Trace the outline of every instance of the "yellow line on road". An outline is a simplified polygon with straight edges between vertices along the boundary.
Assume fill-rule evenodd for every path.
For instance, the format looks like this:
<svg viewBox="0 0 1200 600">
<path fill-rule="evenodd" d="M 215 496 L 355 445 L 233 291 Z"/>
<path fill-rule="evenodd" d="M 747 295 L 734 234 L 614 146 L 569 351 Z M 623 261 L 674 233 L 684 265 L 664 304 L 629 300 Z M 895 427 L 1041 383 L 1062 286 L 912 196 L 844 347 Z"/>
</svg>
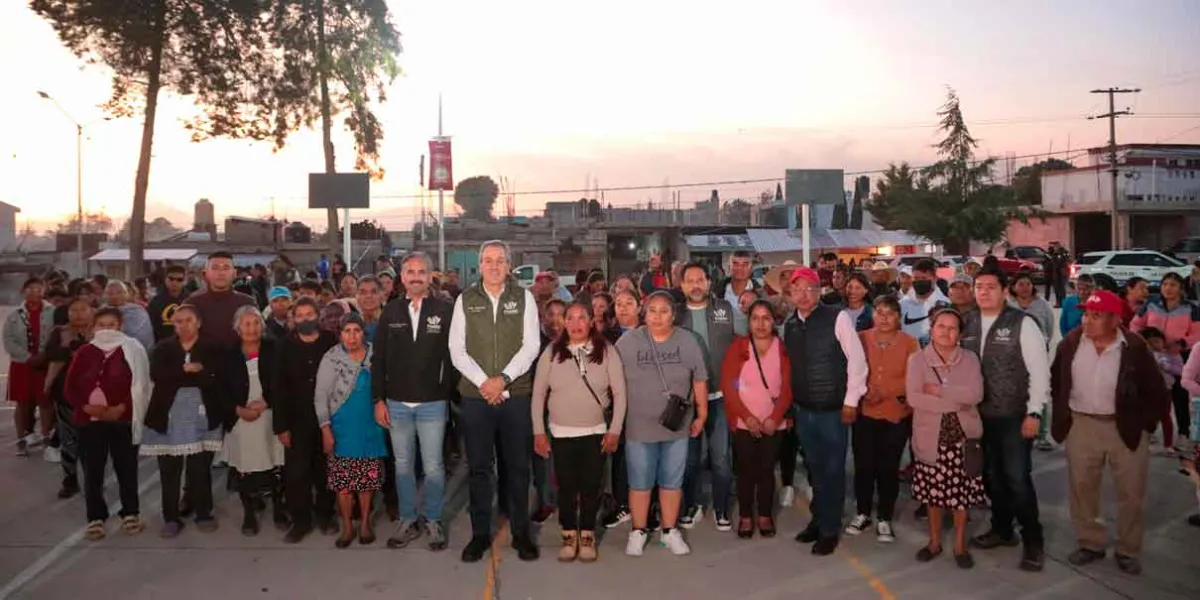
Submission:
<svg viewBox="0 0 1200 600">
<path fill-rule="evenodd" d="M 866 582 L 869 586 L 878 593 L 881 600 L 895 600 L 895 596 L 886 586 L 883 582 L 866 564 L 847 548 L 846 544 L 840 543 L 836 554 L 848 563 Z M 803 516 L 811 518 L 811 512 L 807 503 L 798 500 L 794 505 L 797 512 Z"/>
<path fill-rule="evenodd" d="M 492 543 L 485 578 L 485 585 L 482 596 L 484 600 L 495 600 L 498 596 L 497 587 L 498 589 L 497 577 L 501 560 L 501 552 L 510 528 L 507 520 L 502 523 L 495 536 Z"/>
</svg>

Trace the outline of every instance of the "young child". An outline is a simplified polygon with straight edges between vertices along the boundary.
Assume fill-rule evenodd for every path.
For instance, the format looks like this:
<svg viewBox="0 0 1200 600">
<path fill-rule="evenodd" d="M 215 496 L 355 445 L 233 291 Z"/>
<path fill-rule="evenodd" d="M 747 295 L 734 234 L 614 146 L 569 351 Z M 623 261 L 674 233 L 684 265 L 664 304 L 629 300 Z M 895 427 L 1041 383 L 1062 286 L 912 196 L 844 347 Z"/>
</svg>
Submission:
<svg viewBox="0 0 1200 600">
<path fill-rule="evenodd" d="M 1167 347 L 1165 336 L 1161 330 L 1149 326 L 1140 333 L 1150 347 L 1158 364 L 1167 388 L 1171 389 L 1182 374 L 1184 365 L 1179 350 Z M 1174 457 L 1179 453 L 1174 444 L 1174 430 L 1171 413 L 1171 408 L 1169 403 L 1162 420 L 1163 442 L 1167 457 Z"/>
</svg>

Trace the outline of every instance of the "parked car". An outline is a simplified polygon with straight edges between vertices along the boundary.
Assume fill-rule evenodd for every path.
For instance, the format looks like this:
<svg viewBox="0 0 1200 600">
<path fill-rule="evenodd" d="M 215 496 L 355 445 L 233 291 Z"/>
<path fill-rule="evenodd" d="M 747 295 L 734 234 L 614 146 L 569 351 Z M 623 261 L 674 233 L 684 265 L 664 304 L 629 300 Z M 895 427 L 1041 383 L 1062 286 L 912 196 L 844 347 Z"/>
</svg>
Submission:
<svg viewBox="0 0 1200 600">
<path fill-rule="evenodd" d="M 1188 237 L 1181 240 L 1164 250 L 1165 254 L 1183 262 L 1193 263 L 1200 259 L 1200 237 Z"/>
<path fill-rule="evenodd" d="M 1149 281 L 1154 288 L 1166 273 L 1174 272 L 1186 278 L 1190 276 L 1192 266 L 1154 250 L 1120 250 L 1091 252 L 1080 255 L 1070 269 L 1070 278 L 1073 279 L 1082 274 L 1090 274 L 1101 287 L 1117 288 L 1133 277 L 1141 277 Z"/>
<path fill-rule="evenodd" d="M 526 288 L 531 287 L 538 273 L 544 270 L 546 270 L 535 264 L 524 264 L 513 269 L 512 275 L 521 287 Z M 576 277 L 574 273 L 558 273 L 559 277 L 560 285 L 572 290 L 575 290 L 576 281 Z"/>
<path fill-rule="evenodd" d="M 1005 253 L 1005 258 L 1010 259 L 1025 261 L 1033 265 L 1033 277 L 1036 283 L 1040 283 L 1044 282 L 1046 277 L 1045 266 L 1047 255 L 1044 249 L 1038 246 L 1026 245 L 1010 247 Z"/>
</svg>

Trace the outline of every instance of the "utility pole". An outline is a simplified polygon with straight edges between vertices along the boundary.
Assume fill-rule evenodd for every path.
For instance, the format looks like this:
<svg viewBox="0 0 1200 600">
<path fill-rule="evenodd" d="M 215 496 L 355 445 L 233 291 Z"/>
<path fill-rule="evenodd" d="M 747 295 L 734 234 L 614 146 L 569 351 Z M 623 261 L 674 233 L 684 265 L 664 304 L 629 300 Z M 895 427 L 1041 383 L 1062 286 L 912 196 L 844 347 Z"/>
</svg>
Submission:
<svg viewBox="0 0 1200 600">
<path fill-rule="evenodd" d="M 1117 117 L 1133 114 L 1128 110 L 1115 111 L 1115 94 L 1139 93 L 1141 88 L 1133 89 L 1111 87 L 1106 89 L 1094 89 L 1089 92 L 1093 94 L 1108 94 L 1109 113 L 1087 117 L 1091 119 L 1109 118 L 1109 156 L 1111 180 L 1111 194 L 1112 198 L 1110 242 L 1111 250 L 1118 250 L 1122 248 L 1124 240 L 1120 232 L 1120 225 L 1118 191 L 1118 176 L 1116 134 L 1115 123 Z"/>
</svg>

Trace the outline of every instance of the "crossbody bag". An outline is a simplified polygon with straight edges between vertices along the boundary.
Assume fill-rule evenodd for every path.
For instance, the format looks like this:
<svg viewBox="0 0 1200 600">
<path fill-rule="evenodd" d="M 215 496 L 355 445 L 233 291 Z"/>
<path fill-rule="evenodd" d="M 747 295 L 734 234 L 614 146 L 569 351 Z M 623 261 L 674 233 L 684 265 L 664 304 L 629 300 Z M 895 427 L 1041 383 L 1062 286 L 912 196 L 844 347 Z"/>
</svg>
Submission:
<svg viewBox="0 0 1200 600">
<path fill-rule="evenodd" d="M 601 407 L 606 426 L 611 426 L 613 415 L 613 408 L 611 400 L 612 396 L 610 390 L 608 394 L 610 399 L 609 405 L 605 405 L 601 400 L 590 383 L 586 376 L 586 370 L 585 363 L 579 359 L 578 354 L 572 353 L 573 359 L 575 362 L 582 380 L 585 386 L 597 404 Z"/>
<path fill-rule="evenodd" d="M 659 417 L 659 424 L 670 431 L 677 432 L 683 429 L 687 422 L 688 413 L 693 403 L 689 399 L 670 392 L 666 382 L 664 373 L 657 356 L 657 346 L 649 332 L 643 329 L 650 346 L 650 354 L 659 376 L 662 395 L 667 399 L 667 403 Z"/>
</svg>

